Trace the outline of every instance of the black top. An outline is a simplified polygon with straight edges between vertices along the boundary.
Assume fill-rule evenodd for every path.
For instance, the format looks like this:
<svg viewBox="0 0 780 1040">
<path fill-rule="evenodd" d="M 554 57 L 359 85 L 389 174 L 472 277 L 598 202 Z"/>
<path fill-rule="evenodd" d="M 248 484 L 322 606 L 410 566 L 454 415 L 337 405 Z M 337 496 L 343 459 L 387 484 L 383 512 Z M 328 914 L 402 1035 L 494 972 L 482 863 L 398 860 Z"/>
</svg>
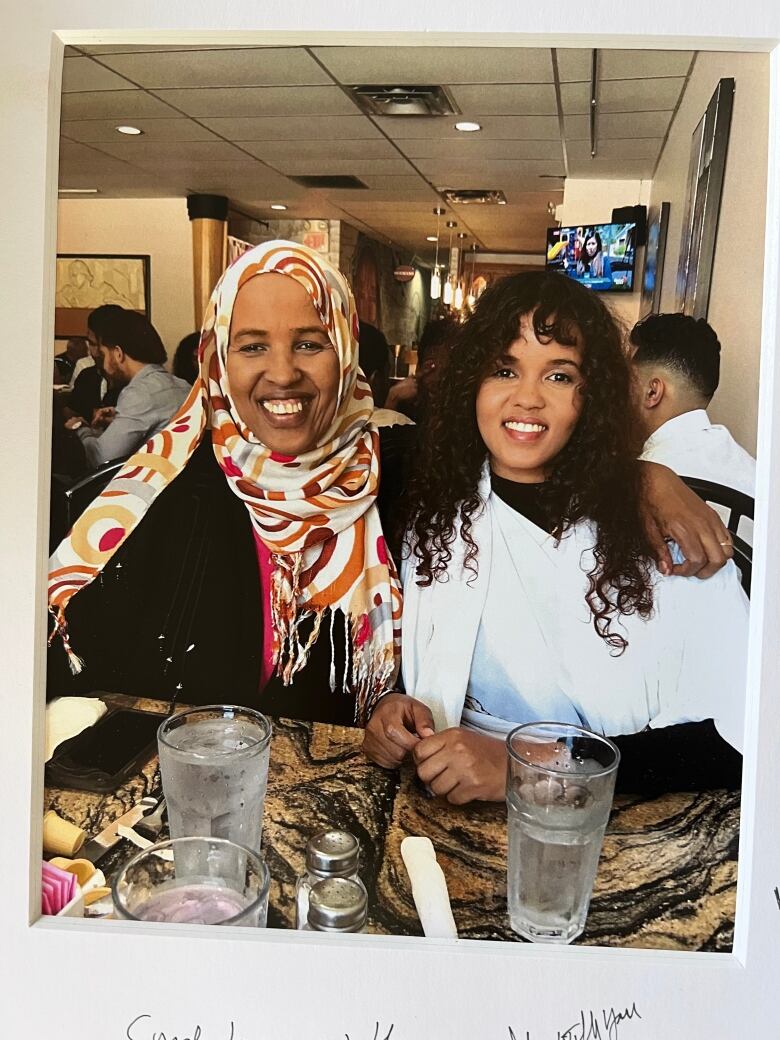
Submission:
<svg viewBox="0 0 780 1040">
<path fill-rule="evenodd" d="M 119 388 L 112 386 L 109 382 L 105 394 L 101 396 L 101 386 L 104 376 L 95 364 L 83 370 L 76 379 L 68 400 L 67 405 L 75 414 L 84 418 L 87 423 L 91 423 L 93 412 L 100 407 L 112 407 L 116 405 L 119 394 Z"/>
<path fill-rule="evenodd" d="M 652 795 L 672 790 L 692 791 L 716 788 L 737 789 L 741 783 L 742 756 L 721 737 L 711 719 L 700 722 L 689 722 L 632 734 L 610 736 L 622 754 L 616 784 L 616 791 Z M 540 503 L 541 483 L 526 484 L 514 482 L 491 473 L 491 487 L 495 494 L 511 508 L 550 534 L 554 525 Z M 735 691 L 735 696 L 742 695 L 742 691 Z"/>
<path fill-rule="evenodd" d="M 287 688 L 276 675 L 260 690 L 263 625 L 259 566 L 247 508 L 231 490 L 215 458 L 209 436 L 205 437 L 184 469 L 155 500 L 136 529 L 93 582 L 73 597 L 66 611 L 71 646 L 85 662 L 85 670 L 73 678 L 59 637 L 54 639 L 50 650 L 47 683 L 48 695 L 83 694 L 104 690 L 188 704 L 232 703 L 255 708 L 270 714 L 353 726 L 356 706 L 351 693 L 344 693 L 345 621 L 340 611 L 335 614 L 334 635 L 336 690 L 330 691 L 331 642 L 329 613 L 325 618 L 306 665 Z M 301 629 L 304 638 L 311 630 L 311 619 Z"/>
</svg>

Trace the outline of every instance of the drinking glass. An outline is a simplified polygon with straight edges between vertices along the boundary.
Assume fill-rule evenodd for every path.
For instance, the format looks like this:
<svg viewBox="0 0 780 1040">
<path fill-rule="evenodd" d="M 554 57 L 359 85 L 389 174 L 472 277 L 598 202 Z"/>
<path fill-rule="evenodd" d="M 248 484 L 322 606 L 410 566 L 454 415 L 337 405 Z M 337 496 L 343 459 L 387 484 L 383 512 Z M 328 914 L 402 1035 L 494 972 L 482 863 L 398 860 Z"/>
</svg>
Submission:
<svg viewBox="0 0 780 1040">
<path fill-rule="evenodd" d="M 126 864 L 115 879 L 112 888 L 116 916 L 121 919 L 176 923 L 235 925 L 262 927 L 266 926 L 269 885 L 269 872 L 263 859 L 250 849 L 221 838 L 187 837 L 161 842 L 139 853 Z"/>
<path fill-rule="evenodd" d="M 166 718 L 157 731 L 162 784 L 167 803 L 170 837 L 207 836 L 221 837 L 259 851 L 261 844 L 262 817 L 267 784 L 272 726 L 268 718 L 253 710 L 225 704 L 185 710 Z"/>
<path fill-rule="evenodd" d="M 576 725 L 540 721 L 516 727 L 507 737 L 508 757 L 507 796 L 509 849 L 508 856 L 508 900 L 511 928 L 529 941 L 567 944 L 573 941 L 584 929 L 603 838 L 611 807 L 620 752 L 611 740 Z"/>
</svg>

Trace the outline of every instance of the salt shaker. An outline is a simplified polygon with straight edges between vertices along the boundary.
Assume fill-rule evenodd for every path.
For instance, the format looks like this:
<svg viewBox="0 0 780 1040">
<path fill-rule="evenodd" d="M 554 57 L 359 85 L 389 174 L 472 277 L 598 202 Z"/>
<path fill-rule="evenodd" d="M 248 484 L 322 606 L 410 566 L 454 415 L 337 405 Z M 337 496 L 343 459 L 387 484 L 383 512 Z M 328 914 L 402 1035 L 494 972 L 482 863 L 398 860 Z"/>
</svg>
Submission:
<svg viewBox="0 0 780 1040">
<path fill-rule="evenodd" d="M 332 877 L 322 880 L 313 885 L 310 892 L 307 920 L 304 930 L 323 932 L 352 933 L 364 931 L 367 917 L 367 893 L 363 884 L 357 879 Z"/>
<path fill-rule="evenodd" d="M 347 878 L 356 882 L 362 887 L 362 883 L 358 877 L 359 843 L 356 837 L 347 831 L 342 830 L 328 829 L 319 832 L 309 839 L 306 849 L 306 869 L 304 875 L 298 879 L 296 886 L 296 929 L 303 929 L 307 924 L 309 904 L 309 894 L 313 885 L 328 878 Z"/>
</svg>

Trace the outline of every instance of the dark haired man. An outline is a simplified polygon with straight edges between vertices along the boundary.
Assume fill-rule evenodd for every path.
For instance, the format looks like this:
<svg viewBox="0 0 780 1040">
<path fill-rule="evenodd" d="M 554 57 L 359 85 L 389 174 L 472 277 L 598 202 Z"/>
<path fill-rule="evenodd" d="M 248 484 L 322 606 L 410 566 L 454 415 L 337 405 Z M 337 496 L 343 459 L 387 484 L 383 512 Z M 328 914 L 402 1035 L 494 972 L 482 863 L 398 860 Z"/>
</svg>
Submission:
<svg viewBox="0 0 780 1040">
<path fill-rule="evenodd" d="M 706 410 L 719 384 L 720 364 L 720 344 L 714 331 L 706 321 L 681 314 L 670 313 L 649 316 L 635 325 L 629 338 L 634 348 L 633 358 L 641 423 L 646 440 L 641 458 L 665 465 L 681 476 L 705 479 L 755 497 L 755 460 L 732 436 L 726 427 L 712 424 Z"/>
<path fill-rule="evenodd" d="M 115 410 L 103 408 L 93 417 L 92 426 L 80 416 L 68 420 L 66 427 L 74 430 L 82 443 L 89 468 L 96 469 L 112 460 L 127 458 L 151 437 L 165 426 L 186 398 L 190 389 L 189 384 L 162 368 L 167 356 L 157 331 L 146 318 L 138 313 L 111 304 L 97 309 L 89 318 L 90 339 L 94 336 L 99 351 L 100 365 L 105 376 L 113 386 L 121 388 Z"/>
</svg>

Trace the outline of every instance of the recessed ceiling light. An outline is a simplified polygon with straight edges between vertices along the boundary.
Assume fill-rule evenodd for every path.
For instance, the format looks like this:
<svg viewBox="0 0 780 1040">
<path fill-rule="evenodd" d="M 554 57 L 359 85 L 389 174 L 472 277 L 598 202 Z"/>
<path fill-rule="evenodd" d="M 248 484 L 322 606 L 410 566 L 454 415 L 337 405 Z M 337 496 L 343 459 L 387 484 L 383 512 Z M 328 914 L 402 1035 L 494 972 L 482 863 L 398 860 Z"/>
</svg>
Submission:
<svg viewBox="0 0 780 1040">
<path fill-rule="evenodd" d="M 94 194 L 99 193 L 99 189 L 95 188 L 58 188 L 58 194 Z"/>
<path fill-rule="evenodd" d="M 287 206 L 283 204 L 271 204 L 271 209 L 278 211 L 287 211 Z"/>
<path fill-rule="evenodd" d="M 144 134 L 142 130 L 136 127 L 127 125 L 117 126 L 115 129 L 120 133 L 127 135 L 135 136 Z"/>
<path fill-rule="evenodd" d="M 434 235 L 430 235 L 426 237 L 426 241 L 431 242 L 437 242 L 438 240 L 438 236 Z"/>
<path fill-rule="evenodd" d="M 455 123 L 455 130 L 462 132 L 474 132 L 482 130 L 481 124 L 476 122 L 464 121 Z"/>
</svg>

